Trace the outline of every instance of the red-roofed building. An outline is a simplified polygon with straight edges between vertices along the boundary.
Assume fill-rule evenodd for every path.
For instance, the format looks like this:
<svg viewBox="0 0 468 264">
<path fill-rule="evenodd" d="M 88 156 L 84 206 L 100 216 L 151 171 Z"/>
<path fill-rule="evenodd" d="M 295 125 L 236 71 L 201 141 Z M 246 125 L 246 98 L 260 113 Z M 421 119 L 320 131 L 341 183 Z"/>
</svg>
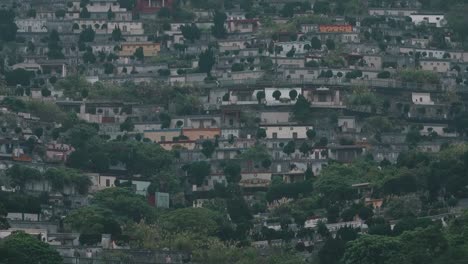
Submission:
<svg viewBox="0 0 468 264">
<path fill-rule="evenodd" d="M 348 33 L 353 32 L 353 27 L 350 25 L 345 24 L 341 25 L 319 25 L 319 32 L 322 33 Z"/>
</svg>

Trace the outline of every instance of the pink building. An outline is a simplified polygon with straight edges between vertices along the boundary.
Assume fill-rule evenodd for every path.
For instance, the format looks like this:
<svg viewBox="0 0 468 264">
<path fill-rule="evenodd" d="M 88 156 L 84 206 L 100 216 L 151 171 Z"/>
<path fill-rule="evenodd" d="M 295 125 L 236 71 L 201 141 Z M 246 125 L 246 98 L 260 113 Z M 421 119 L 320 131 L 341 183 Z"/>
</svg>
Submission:
<svg viewBox="0 0 468 264">
<path fill-rule="evenodd" d="M 46 156 L 46 160 L 49 162 L 66 162 L 69 156 L 75 149 L 71 146 L 66 144 L 52 143 L 47 145 Z"/>
</svg>

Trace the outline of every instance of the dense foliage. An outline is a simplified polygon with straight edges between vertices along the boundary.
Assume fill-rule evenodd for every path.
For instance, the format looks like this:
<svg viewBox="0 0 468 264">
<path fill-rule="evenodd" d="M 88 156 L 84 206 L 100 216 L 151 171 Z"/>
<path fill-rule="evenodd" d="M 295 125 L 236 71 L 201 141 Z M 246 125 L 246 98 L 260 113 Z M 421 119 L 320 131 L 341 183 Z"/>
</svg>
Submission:
<svg viewBox="0 0 468 264">
<path fill-rule="evenodd" d="M 6 238 L 0 242 L 0 262 L 7 264 L 19 263 L 30 264 L 46 263 L 55 264 L 61 264 L 63 261 L 58 252 L 46 243 L 41 241 L 40 238 L 29 235 L 22 232 L 16 232 Z"/>
</svg>

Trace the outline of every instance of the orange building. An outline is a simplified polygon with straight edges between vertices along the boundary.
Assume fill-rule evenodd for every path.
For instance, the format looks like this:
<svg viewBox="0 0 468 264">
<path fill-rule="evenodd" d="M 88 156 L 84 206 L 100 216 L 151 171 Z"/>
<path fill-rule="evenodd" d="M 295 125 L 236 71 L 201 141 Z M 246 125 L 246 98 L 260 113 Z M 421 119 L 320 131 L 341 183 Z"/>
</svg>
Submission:
<svg viewBox="0 0 468 264">
<path fill-rule="evenodd" d="M 353 27 L 350 25 L 346 25 L 342 24 L 344 25 L 319 25 L 319 32 L 322 33 L 348 33 L 353 32 Z"/>
<path fill-rule="evenodd" d="M 198 128 L 194 129 L 184 128 L 182 131 L 183 135 L 187 137 L 189 141 L 190 140 L 211 139 L 213 139 L 218 136 L 218 138 L 221 134 L 221 129 L 219 128 Z"/>
</svg>

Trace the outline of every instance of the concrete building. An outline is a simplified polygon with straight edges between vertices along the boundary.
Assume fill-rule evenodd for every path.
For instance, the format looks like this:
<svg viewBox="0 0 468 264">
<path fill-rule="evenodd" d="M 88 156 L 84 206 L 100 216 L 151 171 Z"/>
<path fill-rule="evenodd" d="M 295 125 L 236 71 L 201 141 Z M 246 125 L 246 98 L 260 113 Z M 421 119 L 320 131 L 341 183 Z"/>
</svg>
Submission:
<svg viewBox="0 0 468 264">
<path fill-rule="evenodd" d="M 302 94 L 302 89 L 297 87 L 293 88 L 266 88 L 264 89 L 265 95 L 265 103 L 268 105 L 282 105 L 295 104 L 296 101 L 298 96 Z M 273 95 L 278 92 L 275 91 L 279 91 L 281 97 L 277 100 Z M 292 99 L 290 95 L 292 93 L 296 96 Z"/>
<path fill-rule="evenodd" d="M 382 69 L 382 60 L 383 62 L 382 56 L 378 55 L 364 55 L 362 59 L 364 61 L 368 68 L 375 69 Z"/>
<path fill-rule="evenodd" d="M 434 26 L 440 28 L 438 27 L 443 27 L 445 26 L 447 22 L 445 19 L 444 14 L 429 14 L 419 13 L 417 14 L 413 14 L 409 15 L 412 21 L 415 25 L 425 24 Z"/>
<path fill-rule="evenodd" d="M 446 73 L 450 71 L 451 69 L 451 64 L 450 60 L 427 59 L 421 59 L 419 64 L 420 64 L 421 69 L 423 70 L 441 73 Z"/>
<path fill-rule="evenodd" d="M 262 125 L 259 127 L 265 129 L 267 137 L 267 139 L 306 139 L 307 137 L 307 131 L 313 129 L 313 127 L 311 126 L 295 125 L 289 125 L 283 124 L 285 125 Z"/>
<path fill-rule="evenodd" d="M 108 188 L 115 187 L 116 177 L 116 176 L 97 174 L 99 173 L 91 173 L 87 174 L 90 179 L 92 183 L 91 187 L 90 188 L 92 192 L 99 191 Z"/>
<path fill-rule="evenodd" d="M 125 8 L 121 8 L 119 3 L 118 0 L 90 0 L 86 7 L 88 11 L 88 12 L 92 13 L 97 12 L 108 12 L 109 8 L 112 12 L 123 12 L 127 10 Z"/>
<path fill-rule="evenodd" d="M 430 93 L 419 93 L 413 92 L 412 95 L 412 101 L 414 104 L 421 105 L 434 105 L 434 103 L 431 99 L 431 97 Z"/>
<path fill-rule="evenodd" d="M 304 54 L 306 50 L 304 47 L 305 45 L 309 45 L 310 47 L 310 42 L 302 41 L 293 41 L 289 42 L 279 42 L 274 45 L 282 47 L 282 51 L 278 54 L 276 55 L 282 57 L 286 57 L 287 53 L 291 51 L 293 48 L 295 51 L 294 55 L 295 54 Z M 275 54 L 271 54 L 271 56 L 275 56 Z"/>
<path fill-rule="evenodd" d="M 258 27 L 258 19 L 231 19 L 224 22 L 226 23 L 226 27 L 229 33 L 251 33 L 256 31 Z"/>
<path fill-rule="evenodd" d="M 15 22 L 18 28 L 17 32 L 22 33 L 44 33 L 48 32 L 46 25 L 47 20 L 45 19 L 27 18 L 29 19 L 16 19 Z"/>
<path fill-rule="evenodd" d="M 405 17 L 418 13 L 418 9 L 397 8 L 396 8 L 369 8 L 368 11 L 370 16 L 388 16 Z"/>
</svg>

